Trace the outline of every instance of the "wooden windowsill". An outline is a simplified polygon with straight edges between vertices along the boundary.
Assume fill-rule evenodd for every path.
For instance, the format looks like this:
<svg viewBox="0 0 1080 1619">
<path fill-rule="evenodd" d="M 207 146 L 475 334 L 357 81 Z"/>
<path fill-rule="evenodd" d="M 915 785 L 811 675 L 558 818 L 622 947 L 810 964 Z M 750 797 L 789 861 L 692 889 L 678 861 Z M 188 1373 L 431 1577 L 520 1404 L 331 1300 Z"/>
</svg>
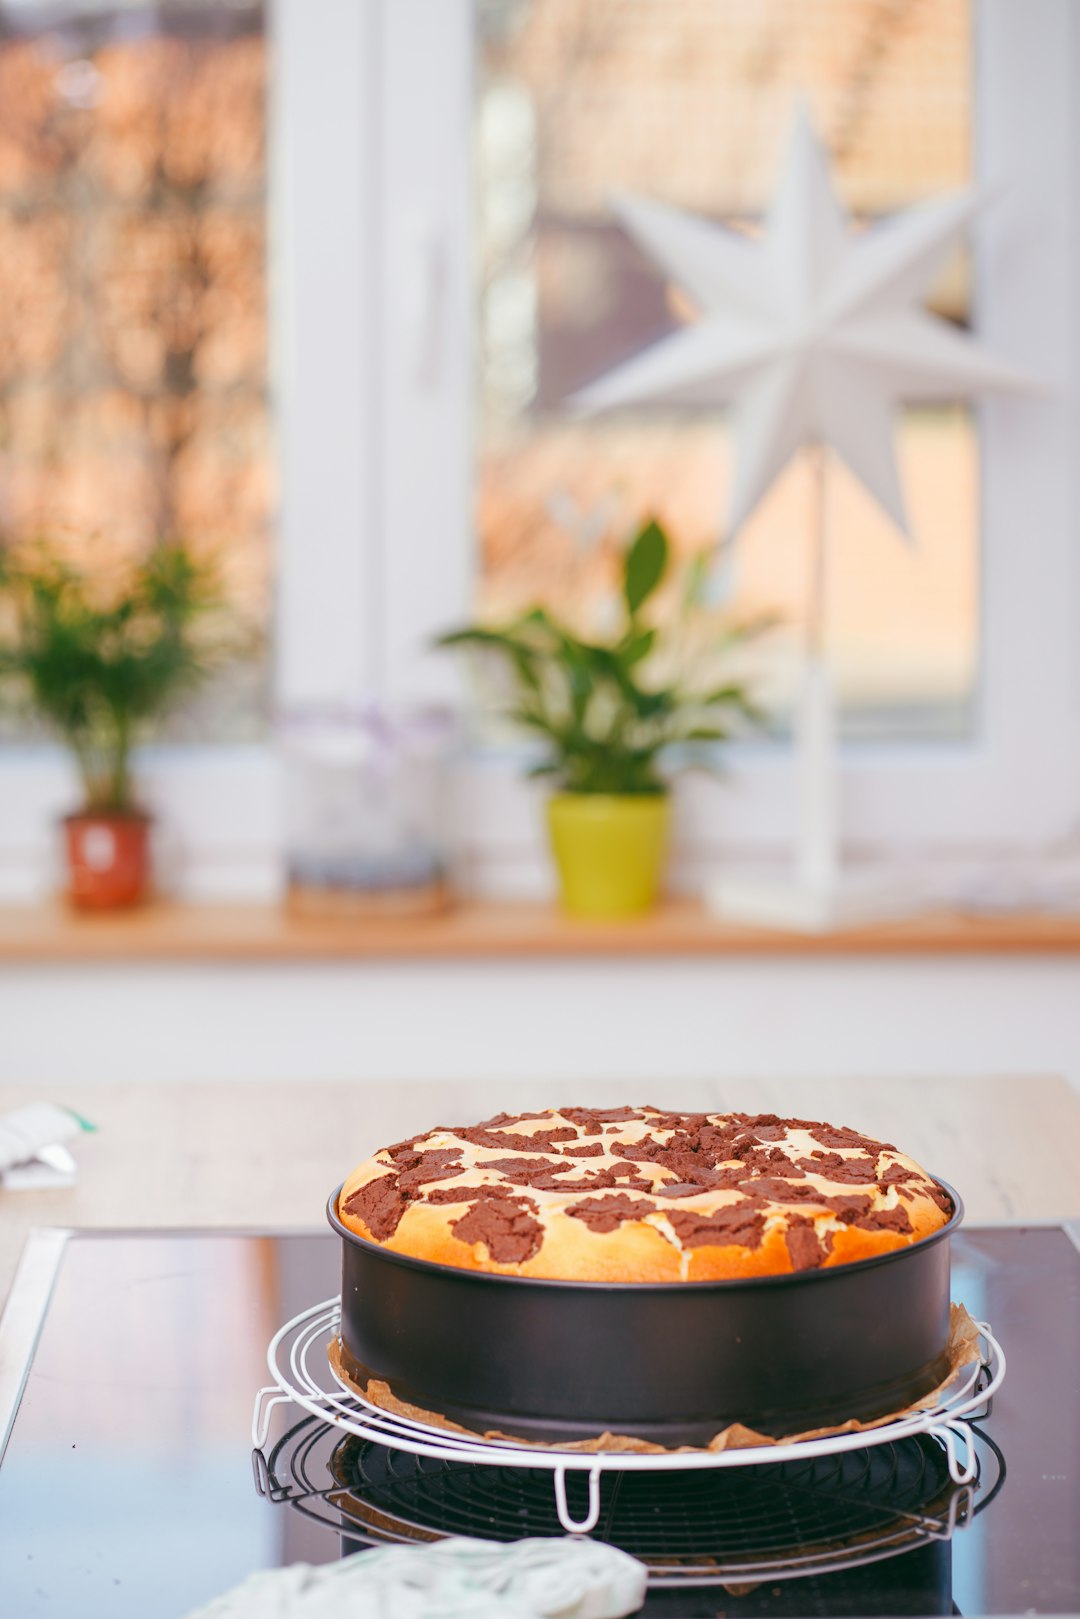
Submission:
<svg viewBox="0 0 1080 1619">
<path fill-rule="evenodd" d="M 520 959 L 595 956 L 620 957 L 927 955 L 1080 954 L 1080 915 L 1014 914 L 990 917 L 931 912 L 912 919 L 810 936 L 723 923 L 712 918 L 697 900 L 671 900 L 647 917 L 618 924 L 574 921 L 546 903 L 468 901 L 437 917 L 371 921 L 301 919 L 274 905 L 156 903 L 134 911 L 102 916 L 76 914 L 62 905 L 0 909 L 0 964 L 123 962 Z"/>
</svg>

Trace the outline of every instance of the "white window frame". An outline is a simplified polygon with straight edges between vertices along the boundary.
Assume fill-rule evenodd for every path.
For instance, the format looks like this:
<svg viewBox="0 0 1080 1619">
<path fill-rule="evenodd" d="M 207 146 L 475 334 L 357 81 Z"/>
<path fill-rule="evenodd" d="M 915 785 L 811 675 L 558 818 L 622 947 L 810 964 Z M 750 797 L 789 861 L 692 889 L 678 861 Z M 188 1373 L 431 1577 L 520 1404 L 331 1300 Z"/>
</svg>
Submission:
<svg viewBox="0 0 1080 1619">
<path fill-rule="evenodd" d="M 277 705 L 351 704 L 375 693 L 394 701 L 455 697 L 453 662 L 428 650 L 437 632 L 469 616 L 473 564 L 473 0 L 270 0 L 273 389 L 281 480 L 275 644 Z M 978 330 L 996 350 L 1048 380 L 1045 398 L 994 402 L 981 410 L 982 558 L 981 686 L 977 732 L 965 743 L 849 745 L 841 767 L 846 841 L 860 851 L 998 858 L 1011 851 L 1052 852 L 1071 838 L 1080 818 L 1080 535 L 1076 534 L 1080 376 L 1080 193 L 1072 156 L 1080 129 L 1080 14 L 1070 0 L 976 0 L 977 174 L 1002 190 L 976 230 Z M 188 895 L 269 894 L 280 879 L 278 762 L 267 746 L 148 749 L 139 770 L 148 804 L 160 812 L 166 881 Z M 689 878 L 720 857 L 782 854 L 793 832 L 791 751 L 764 745 L 741 749 L 725 782 L 688 778 L 679 791 L 680 873 Z M 536 887 L 546 875 L 538 792 L 522 783 L 515 757 L 479 752 L 462 765 L 460 830 L 466 876 L 481 890 Z M 55 821 L 77 798 L 73 774 L 58 749 L 0 750 L 0 898 L 32 898 L 51 885 L 56 863 Z"/>
</svg>

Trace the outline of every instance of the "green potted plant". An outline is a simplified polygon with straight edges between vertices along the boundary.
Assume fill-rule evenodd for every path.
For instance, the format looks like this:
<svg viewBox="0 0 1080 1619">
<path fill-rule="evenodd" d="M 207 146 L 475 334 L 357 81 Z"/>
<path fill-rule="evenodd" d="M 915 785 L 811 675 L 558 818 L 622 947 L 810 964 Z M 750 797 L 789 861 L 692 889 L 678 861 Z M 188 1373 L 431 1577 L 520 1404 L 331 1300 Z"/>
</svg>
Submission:
<svg viewBox="0 0 1080 1619">
<path fill-rule="evenodd" d="M 70 898 L 77 906 L 101 909 L 133 904 L 145 895 L 148 883 L 150 819 L 138 802 L 131 769 L 132 748 L 180 696 L 204 679 L 218 659 L 205 631 L 220 601 L 213 569 L 180 543 L 168 543 L 116 569 L 80 570 L 47 545 L 0 549 L 0 681 L 14 686 L 71 751 L 82 783 L 83 804 L 64 821 Z"/>
<path fill-rule="evenodd" d="M 765 627 L 765 620 L 717 628 L 701 602 L 705 558 L 692 562 L 678 608 L 660 619 L 655 611 L 657 595 L 671 573 L 671 548 L 662 526 L 650 519 L 636 535 L 622 557 L 619 630 L 606 641 L 584 639 L 543 608 L 533 608 L 502 629 L 475 625 L 442 636 L 440 646 L 487 649 L 504 661 L 514 685 L 507 716 L 542 740 L 545 755 L 529 774 L 553 777 L 558 789 L 548 803 L 548 822 L 565 908 L 577 916 L 616 917 L 642 912 L 654 902 L 663 870 L 670 825 L 669 781 L 661 765 L 713 763 L 715 745 L 726 740 L 735 728 L 761 719 L 742 681 L 718 679 L 718 666 L 736 645 Z"/>
</svg>

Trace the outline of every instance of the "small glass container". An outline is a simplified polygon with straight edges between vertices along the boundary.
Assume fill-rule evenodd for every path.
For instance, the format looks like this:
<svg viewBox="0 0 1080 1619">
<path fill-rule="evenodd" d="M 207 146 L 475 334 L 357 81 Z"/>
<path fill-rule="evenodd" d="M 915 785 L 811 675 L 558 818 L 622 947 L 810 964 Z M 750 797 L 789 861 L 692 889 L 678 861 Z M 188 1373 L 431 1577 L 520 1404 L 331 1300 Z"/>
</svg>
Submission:
<svg viewBox="0 0 1080 1619">
<path fill-rule="evenodd" d="M 286 715 L 280 728 L 285 774 L 287 904 L 297 913 L 324 916 L 404 916 L 428 914 L 445 908 L 451 899 L 448 877 L 449 764 L 454 738 L 453 718 L 445 711 L 428 707 L 390 708 L 373 705 L 357 711 L 299 710 Z"/>
</svg>

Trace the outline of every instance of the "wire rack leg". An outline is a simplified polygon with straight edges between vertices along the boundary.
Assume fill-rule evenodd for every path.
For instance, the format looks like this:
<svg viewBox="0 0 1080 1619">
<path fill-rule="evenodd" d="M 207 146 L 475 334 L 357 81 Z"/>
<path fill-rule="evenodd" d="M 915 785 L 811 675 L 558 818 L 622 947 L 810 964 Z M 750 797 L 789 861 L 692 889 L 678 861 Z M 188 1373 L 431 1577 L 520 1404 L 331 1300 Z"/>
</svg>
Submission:
<svg viewBox="0 0 1080 1619">
<path fill-rule="evenodd" d="M 934 1430 L 944 1445 L 950 1477 L 958 1485 L 968 1484 L 976 1477 L 977 1462 L 972 1431 L 965 1421 L 955 1419 Z M 958 1440 L 964 1445 L 964 1455 L 962 1460 L 957 1447 Z"/>
<path fill-rule="evenodd" d="M 554 1479 L 556 1506 L 560 1524 L 569 1534 L 584 1534 L 590 1532 L 598 1522 L 600 1510 L 600 1468 L 594 1468 L 589 1471 L 589 1503 L 587 1513 L 583 1520 L 575 1521 L 568 1508 L 566 1489 L 566 1468 L 560 1467 L 555 1470 Z"/>
<path fill-rule="evenodd" d="M 277 1405 L 290 1403 L 290 1397 L 275 1386 L 267 1386 L 258 1390 L 255 1398 L 252 1422 L 252 1444 L 254 1450 L 262 1450 L 268 1440 L 271 1414 Z"/>
<path fill-rule="evenodd" d="M 254 1480 L 257 1493 L 262 1497 L 270 1499 L 272 1494 L 272 1488 L 267 1461 L 262 1449 L 254 1449 L 252 1453 L 252 1463 Z"/>
<path fill-rule="evenodd" d="M 1000 1348 L 994 1339 L 989 1324 L 977 1320 L 976 1325 L 980 1334 L 980 1358 L 983 1369 L 993 1380 L 994 1360 L 994 1350 L 996 1349 L 999 1360 L 1003 1360 Z M 979 1419 L 987 1417 L 992 1413 L 993 1397 L 991 1392 L 986 1398 L 982 1409 L 976 1414 Z M 996 1381 L 1000 1383 L 1000 1376 Z"/>
</svg>

